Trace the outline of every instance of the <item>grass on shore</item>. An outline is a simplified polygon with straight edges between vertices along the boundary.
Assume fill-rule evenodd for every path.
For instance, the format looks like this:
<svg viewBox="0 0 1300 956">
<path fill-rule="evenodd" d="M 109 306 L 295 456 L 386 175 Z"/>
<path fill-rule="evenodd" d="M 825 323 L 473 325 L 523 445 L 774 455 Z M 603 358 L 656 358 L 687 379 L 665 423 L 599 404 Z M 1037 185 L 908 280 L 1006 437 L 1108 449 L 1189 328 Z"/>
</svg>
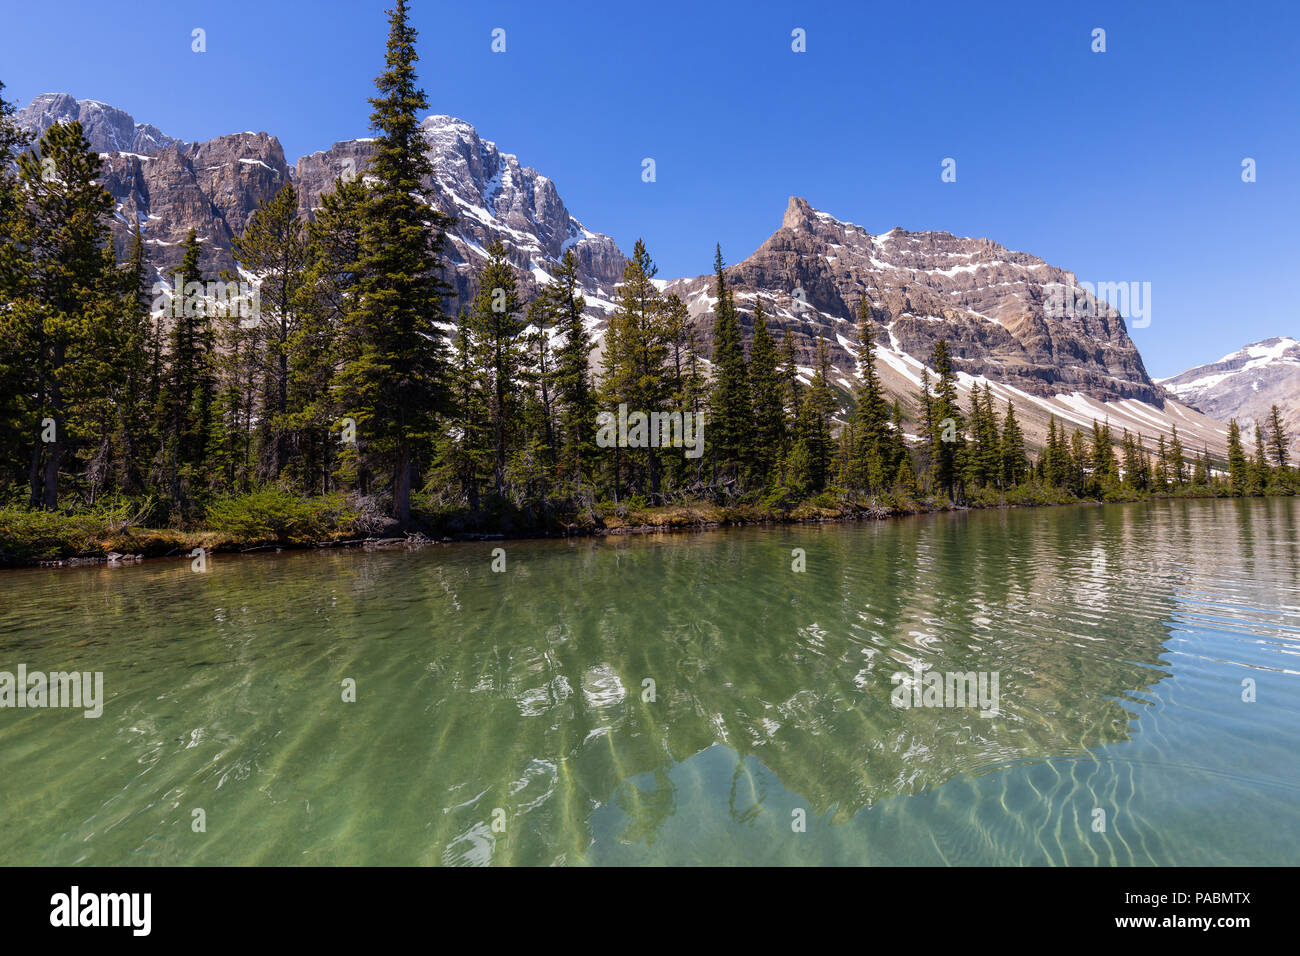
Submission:
<svg viewBox="0 0 1300 956">
<path fill-rule="evenodd" d="M 201 521 L 180 527 L 147 527 L 150 503 L 124 500 L 63 512 L 45 512 L 17 506 L 0 506 L 0 567 L 82 560 L 101 560 L 113 553 L 150 557 L 187 554 L 195 548 L 218 552 L 277 547 L 295 548 L 323 546 L 400 534 L 394 525 L 375 511 L 375 502 L 340 493 L 306 498 L 277 488 L 264 488 L 244 495 L 221 498 L 209 503 Z M 637 498 L 622 503 L 602 502 L 577 514 L 560 507 L 542 513 L 522 512 L 471 515 L 462 510 L 416 509 L 412 529 L 430 537 L 461 537 L 496 533 L 511 537 L 613 533 L 871 518 L 952 510 L 956 507 L 945 498 L 889 495 L 866 497 L 840 491 L 828 491 L 806 501 L 790 502 L 775 494 L 763 500 L 724 504 L 699 500 L 655 506 Z M 973 508 L 1026 507 L 1085 502 L 1060 488 L 1030 483 L 1003 492 L 983 490 L 964 505 Z M 1214 489 L 1193 487 L 1168 496 L 1129 492 L 1111 493 L 1105 500 L 1128 501 L 1164 497 L 1213 497 Z"/>
</svg>

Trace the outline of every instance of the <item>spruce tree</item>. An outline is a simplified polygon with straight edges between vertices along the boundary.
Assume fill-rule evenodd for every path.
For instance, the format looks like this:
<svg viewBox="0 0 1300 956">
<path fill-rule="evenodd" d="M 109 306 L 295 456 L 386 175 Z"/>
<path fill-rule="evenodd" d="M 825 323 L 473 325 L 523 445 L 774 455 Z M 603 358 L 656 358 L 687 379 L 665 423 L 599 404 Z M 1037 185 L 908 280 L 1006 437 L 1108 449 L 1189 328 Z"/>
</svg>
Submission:
<svg viewBox="0 0 1300 956">
<path fill-rule="evenodd" d="M 22 480 L 21 462 L 33 446 L 31 428 L 33 395 L 31 367 L 28 352 L 30 326 L 19 304 L 23 297 L 22 290 L 32 273 L 25 249 L 19 239 L 19 219 L 21 186 L 14 167 L 15 158 L 27 144 L 28 136 L 11 120 L 15 108 L 2 97 L 4 85 L 0 82 L 0 469 L 0 482 L 7 484 Z"/>
<path fill-rule="evenodd" d="M 447 407 L 447 393 L 439 323 L 447 287 L 438 272 L 446 220 L 433 206 L 427 183 L 433 173 L 417 114 L 429 107 L 414 70 L 416 32 L 408 20 L 405 0 L 396 0 L 390 15 L 385 70 L 376 80 L 377 96 L 372 98 L 373 153 L 365 178 L 368 187 L 361 214 L 362 232 L 355 301 L 347 313 L 345 335 L 352 340 L 352 350 L 337 377 L 344 413 L 354 419 L 365 450 L 360 456 L 362 468 L 386 474 L 392 487 L 392 515 L 401 526 L 409 523 L 411 489 L 416 469 L 432 454 L 437 439 L 439 414 Z"/>
<path fill-rule="evenodd" d="M 1157 457 L 1155 475 L 1155 487 L 1158 492 L 1163 493 L 1168 491 L 1170 476 L 1168 450 L 1163 432 L 1158 436 Z"/>
<path fill-rule="evenodd" d="M 487 413 L 493 453 L 493 488 L 498 497 L 505 495 L 507 451 L 516 435 L 521 411 L 520 371 L 524 360 L 523 323 L 514 268 L 510 263 L 503 245 L 497 240 L 489 246 L 487 259 L 479 274 L 479 290 L 470 308 L 471 355 L 487 399 Z"/>
<path fill-rule="evenodd" d="M 868 491 L 882 491 L 896 475 L 895 446 L 890 434 L 889 407 L 875 366 L 874 349 L 874 332 L 871 307 L 865 295 L 859 299 L 859 343 L 857 352 L 859 380 L 852 424 L 853 442 L 849 449 L 848 475 L 851 484 Z"/>
<path fill-rule="evenodd" d="M 1229 481 L 1233 494 L 1241 495 L 1246 493 L 1250 482 L 1249 475 L 1249 464 L 1242 445 L 1239 426 L 1236 418 L 1232 418 L 1229 423 L 1227 442 Z"/>
<path fill-rule="evenodd" d="M 1252 477 L 1253 485 L 1256 494 L 1264 494 L 1269 486 L 1272 472 L 1269 462 L 1262 428 L 1257 424 L 1255 428 L 1255 453 L 1252 465 Z"/>
<path fill-rule="evenodd" d="M 783 443 L 786 424 L 778 365 L 779 357 L 776 343 L 768 328 L 761 301 L 756 301 L 753 319 L 754 332 L 751 345 L 748 382 L 750 388 L 754 422 L 752 448 L 753 471 L 757 483 L 765 488 L 772 480 Z"/>
<path fill-rule="evenodd" d="M 322 197 L 308 230 L 309 248 L 302 281 L 298 287 L 297 324 L 289 339 L 288 423 L 297 455 L 289 461 L 289 472 L 303 488 L 326 491 L 357 475 L 359 435 L 354 434 L 353 422 L 346 422 L 335 377 L 345 362 L 356 359 L 367 347 L 366 343 L 345 334 L 362 331 L 348 325 L 348 312 L 354 299 L 358 276 L 354 268 L 362 253 L 362 211 L 367 188 L 361 180 L 339 180 Z"/>
<path fill-rule="evenodd" d="M 449 426 L 443 438 L 439 458 L 442 467 L 439 477 L 446 484 L 456 486 L 473 513 L 478 513 L 481 503 L 481 494 L 485 484 L 493 479 L 494 450 L 488 409 L 490 400 L 485 381 L 477 368 L 473 340 L 473 324 L 467 311 L 462 308 L 457 319 L 457 333 L 454 340 L 454 358 L 449 377 L 450 393 Z"/>
<path fill-rule="evenodd" d="M 1023 480 L 1028 467 L 1023 434 L 1016 418 L 1013 405 L 1008 398 L 1003 424 L 999 452 L 1002 487 L 1012 488 Z M 1054 432 L 1054 420 L 1052 426 Z"/>
<path fill-rule="evenodd" d="M 733 295 L 726 281 L 721 250 L 717 245 L 714 262 L 716 305 L 714 309 L 712 364 L 714 375 L 709 404 L 710 412 L 708 425 L 715 472 L 720 477 L 739 477 L 744 470 L 754 426 L 746 364 L 738 313 L 735 309 Z"/>
<path fill-rule="evenodd" d="M 642 241 L 638 239 L 625 267 L 616 310 L 607 327 L 604 346 L 604 373 L 599 392 L 602 409 L 617 416 L 620 405 L 626 405 L 628 414 L 639 412 L 647 416 L 666 407 L 671 385 L 664 373 L 669 351 L 671 325 L 664 317 L 662 298 L 652 280 L 657 270 Z M 629 434 L 629 447 L 615 447 L 608 452 L 612 488 L 616 500 L 621 496 L 625 476 L 635 489 L 655 495 L 659 492 L 660 471 L 658 449 L 653 447 L 630 447 L 633 435 Z M 712 431 L 706 429 L 706 440 L 713 441 Z"/>
<path fill-rule="evenodd" d="M 208 477 L 203 472 L 212 423 L 215 383 L 213 364 L 214 338 L 200 263 L 202 250 L 192 228 L 184 241 L 182 262 L 175 271 L 182 295 L 180 299 L 170 298 L 165 321 L 170 324 L 166 389 L 161 397 L 162 443 L 158 464 L 159 482 L 175 508 L 187 508 L 197 486 L 205 483 Z"/>
<path fill-rule="evenodd" d="M 930 406 L 929 415 L 931 422 L 928 440 L 931 464 L 935 483 L 951 500 L 958 500 L 958 489 L 961 478 L 959 465 L 963 462 L 965 418 L 958 403 L 956 380 L 946 340 L 940 339 L 934 346 L 932 363 L 938 377 Z"/>
<path fill-rule="evenodd" d="M 54 124 L 44 132 L 35 150 L 17 158 L 25 207 L 17 213 L 16 244 L 26 252 L 29 273 L 21 282 L 26 298 L 11 309 L 14 335 L 23 343 L 19 350 L 36 389 L 28 425 L 32 451 L 29 485 L 32 502 L 52 511 L 58 507 L 61 472 L 76 468 L 78 451 L 101 447 L 111 420 L 107 408 L 112 330 L 120 300 L 121 281 L 115 269 L 108 233 L 113 200 L 100 184 L 101 162 L 84 137 L 80 123 Z"/>
<path fill-rule="evenodd" d="M 571 249 L 566 251 L 554 276 L 555 280 L 545 291 L 546 301 L 552 310 L 553 320 L 562 340 L 555 354 L 556 367 L 555 382 L 559 406 L 559 438 L 562 473 L 580 487 L 590 472 L 590 462 L 595 452 L 594 437 L 596 408 L 590 370 L 592 344 L 584 320 L 585 301 L 580 293 L 576 258 Z"/>
<path fill-rule="evenodd" d="M 1186 463 L 1183 445 L 1178 435 L 1176 426 L 1173 426 L 1169 448 L 1169 456 L 1168 463 L 1171 482 L 1177 487 L 1181 487 L 1186 481 Z"/>
<path fill-rule="evenodd" d="M 292 184 L 286 184 L 270 199 L 259 203 L 242 235 L 232 240 L 232 252 L 242 267 L 258 277 L 257 315 L 240 316 L 242 328 L 257 327 L 259 349 L 251 358 L 266 389 L 259 402 L 269 435 L 259 474 L 266 479 L 276 479 L 289 463 L 293 434 L 289 414 L 290 347 L 301 321 L 302 288 L 309 257 L 308 233 L 298 214 L 298 197 Z"/>
<path fill-rule="evenodd" d="M 1279 473 L 1285 473 L 1288 465 L 1289 457 L 1289 437 L 1283 424 L 1278 405 L 1272 404 L 1267 420 L 1266 445 L 1273 464 L 1277 469 Z"/>
<path fill-rule="evenodd" d="M 159 398 L 161 353 L 159 327 L 152 315 L 147 255 L 139 222 L 134 223 L 127 260 L 121 269 L 120 316 L 116 338 L 117 342 L 115 403 L 117 416 L 114 440 L 117 449 L 115 457 L 121 465 L 116 484 L 127 494 L 141 494 L 144 490 L 151 449 L 153 417 Z"/>
<path fill-rule="evenodd" d="M 829 384 L 830 366 L 829 353 L 824 337 L 818 335 L 814 373 L 809 387 L 805 390 L 799 416 L 795 424 L 795 439 L 790 458 L 791 489 L 802 495 L 814 495 L 824 491 L 829 483 L 836 445 L 831 433 L 831 424 L 836 405 Z"/>
</svg>

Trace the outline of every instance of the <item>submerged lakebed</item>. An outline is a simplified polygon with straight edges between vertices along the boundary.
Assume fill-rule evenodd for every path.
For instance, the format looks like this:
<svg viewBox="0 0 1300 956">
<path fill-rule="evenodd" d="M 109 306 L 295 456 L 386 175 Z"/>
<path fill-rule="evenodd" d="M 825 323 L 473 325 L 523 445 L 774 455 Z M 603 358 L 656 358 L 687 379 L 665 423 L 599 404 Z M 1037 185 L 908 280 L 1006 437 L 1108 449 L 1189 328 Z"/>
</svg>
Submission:
<svg viewBox="0 0 1300 956">
<path fill-rule="evenodd" d="M 470 543 L 414 549 L 211 556 L 202 574 L 183 561 L 0 573 L 0 671 L 103 673 L 102 716 L 71 709 L 0 709 L 0 862 L 7 864 L 612 864 L 635 863 L 1219 865 L 1293 864 L 1300 839 L 1300 499 L 1203 500 L 923 515 L 882 522 L 748 528 L 693 534 Z M 976 699 L 952 699 L 971 675 Z"/>
</svg>

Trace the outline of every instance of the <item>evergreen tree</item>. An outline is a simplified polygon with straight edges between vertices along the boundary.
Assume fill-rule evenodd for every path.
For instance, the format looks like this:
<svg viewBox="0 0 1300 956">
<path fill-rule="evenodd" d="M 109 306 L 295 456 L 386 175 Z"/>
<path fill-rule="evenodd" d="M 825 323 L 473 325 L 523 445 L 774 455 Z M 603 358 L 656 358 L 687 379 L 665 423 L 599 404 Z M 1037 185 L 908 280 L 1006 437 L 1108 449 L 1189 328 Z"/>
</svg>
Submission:
<svg viewBox="0 0 1300 956">
<path fill-rule="evenodd" d="M 524 329 L 514 270 L 501 243 L 497 241 L 488 246 L 488 258 L 479 275 L 479 290 L 470 308 L 470 348 L 474 366 L 481 378 L 483 391 L 487 398 L 487 410 L 493 453 L 493 488 L 498 497 L 505 495 L 507 451 L 519 427 L 522 396 L 519 385 L 524 356 L 522 333 Z"/>
<path fill-rule="evenodd" d="M 759 485 L 765 487 L 771 482 L 782 450 L 786 425 L 776 343 L 768 329 L 761 301 L 756 301 L 753 319 L 754 328 L 748 373 L 754 424 L 752 447 L 753 474 Z"/>
<path fill-rule="evenodd" d="M 831 433 L 831 424 L 836 404 L 829 385 L 830 365 L 829 354 L 825 340 L 819 335 L 817 341 L 815 365 L 811 383 L 804 393 L 801 409 L 795 424 L 795 437 L 790 458 L 790 489 L 800 496 L 820 493 L 828 486 L 835 452 L 835 443 Z"/>
<path fill-rule="evenodd" d="M 1171 478 L 1170 473 L 1168 451 L 1164 435 L 1160 433 L 1158 437 L 1157 460 L 1155 472 L 1155 486 L 1157 491 L 1163 493 L 1167 492 Z"/>
<path fill-rule="evenodd" d="M 357 436 L 353 434 L 355 422 L 346 422 L 336 381 L 337 372 L 346 361 L 354 360 L 367 349 L 366 343 L 352 336 L 363 330 L 348 323 L 348 314 L 355 300 L 358 277 L 355 267 L 362 257 L 362 210 L 367 189 L 361 180 L 339 180 L 322 197 L 308 230 L 308 253 L 302 281 L 297 290 L 297 323 L 288 341 L 288 426 L 293 432 L 292 446 L 298 451 L 289 463 L 289 471 L 302 486 L 327 492 L 331 487 L 356 478 L 358 469 Z"/>
<path fill-rule="evenodd" d="M 271 443 L 272 424 L 269 418 L 268 405 L 261 399 L 273 393 L 273 368 L 263 361 L 267 348 L 267 331 L 260 321 L 241 317 L 239 308 L 228 308 L 222 300 L 209 299 L 207 312 L 216 345 L 209 357 L 213 381 L 213 395 L 205 462 L 207 471 L 231 489 L 246 492 L 251 488 L 255 472 L 254 457 Z"/>
<path fill-rule="evenodd" d="M 1092 475 L 1092 485 L 1095 491 L 1099 495 L 1116 488 L 1118 484 L 1118 468 L 1109 423 L 1102 424 L 1093 419 L 1090 464 Z"/>
<path fill-rule="evenodd" d="M 1193 472 L 1191 484 L 1196 487 L 1207 487 L 1209 480 L 1208 453 L 1204 456 L 1193 453 Z"/>
<path fill-rule="evenodd" d="M 182 296 L 169 299 L 166 320 L 170 325 L 166 390 L 162 397 L 161 416 L 164 422 L 159 463 L 159 482 L 170 497 L 173 507 L 184 508 L 197 485 L 204 482 L 203 470 L 211 428 L 215 384 L 213 370 L 214 334 L 209 317 L 205 286 L 200 268 L 201 250 L 192 228 L 184 241 L 182 262 L 176 271 Z"/>
<path fill-rule="evenodd" d="M 715 471 L 720 476 L 739 476 L 747 459 L 753 430 L 753 415 L 738 313 L 735 308 L 732 293 L 726 281 L 722 256 L 718 245 L 715 255 L 714 267 L 717 304 L 714 311 L 713 336 L 713 383 L 710 396 L 709 428 Z"/>
<path fill-rule="evenodd" d="M 1180 488 L 1187 480 L 1186 463 L 1183 445 L 1178 435 L 1176 426 L 1173 426 L 1169 449 L 1169 457 L 1168 464 L 1171 483 Z"/>
<path fill-rule="evenodd" d="M 154 413 L 160 397 L 161 335 L 151 313 L 151 298 L 149 294 L 148 261 L 139 221 L 134 224 L 128 258 L 121 271 L 120 316 L 116 338 L 116 369 L 113 394 L 117 417 L 114 435 L 115 457 L 120 466 L 116 479 L 117 486 L 129 495 L 144 492 Z"/>
<path fill-rule="evenodd" d="M 870 491 L 882 491 L 897 473 L 896 446 L 890 428 L 888 404 L 875 366 L 872 309 L 864 295 L 859 301 L 859 344 L 857 353 L 860 381 L 857 389 L 855 410 L 851 421 L 853 441 L 848 450 L 848 479 L 852 485 Z"/>
<path fill-rule="evenodd" d="M 1055 488 L 1067 488 L 1069 473 L 1069 452 L 1066 442 L 1063 427 L 1058 427 L 1053 414 L 1049 418 L 1049 427 L 1043 457 L 1044 480 Z"/>
<path fill-rule="evenodd" d="M 1088 492 L 1089 476 L 1088 472 L 1093 456 L 1088 443 L 1080 431 L 1076 428 L 1071 435 L 1069 445 L 1070 468 L 1067 483 L 1068 490 L 1075 496 L 1083 496 Z"/>
<path fill-rule="evenodd" d="M 1265 442 L 1270 456 L 1279 473 L 1285 473 L 1289 459 L 1289 438 L 1282 422 L 1279 407 L 1274 403 L 1270 409 L 1267 421 Z"/>
<path fill-rule="evenodd" d="M 803 386 L 799 379 L 797 353 L 791 329 L 787 327 L 783 332 L 780 369 L 783 397 L 788 431 L 793 428 L 793 421 L 798 415 L 802 406 L 802 396 Z"/>
<path fill-rule="evenodd" d="M 4 85 L 0 82 L 0 469 L 0 486 L 23 479 L 21 463 L 33 446 L 32 431 L 34 393 L 29 353 L 31 325 L 22 306 L 24 289 L 32 274 L 27 251 L 20 240 L 21 184 L 16 174 L 15 158 L 27 144 L 28 138 L 12 119 L 14 107 L 2 97 Z"/>
<path fill-rule="evenodd" d="M 946 340 L 940 339 L 934 346 L 932 363 L 938 377 L 930 407 L 931 428 L 928 438 L 931 464 L 935 483 L 951 499 L 957 502 L 960 477 L 959 467 L 963 459 L 965 422 L 958 402 L 956 380 Z"/>
<path fill-rule="evenodd" d="M 1249 464 L 1242 445 L 1238 421 L 1234 418 L 1230 420 L 1227 441 L 1229 479 L 1233 494 L 1240 495 L 1247 493 L 1250 482 L 1249 471 Z"/>
<path fill-rule="evenodd" d="M 418 115 L 429 107 L 414 72 L 416 31 L 408 22 L 405 0 L 397 0 L 390 14 L 385 71 L 377 78 L 371 123 L 376 135 L 365 181 L 369 187 L 362 205 L 361 251 L 355 300 L 347 312 L 345 334 L 351 341 L 351 350 L 337 377 L 343 408 L 364 438 L 361 467 L 388 474 L 392 489 L 392 516 L 403 526 L 410 521 L 410 491 L 416 470 L 435 448 L 438 414 L 446 408 L 447 393 L 438 325 L 447 288 L 437 272 L 446 219 L 435 211 L 425 183 L 433 176 Z"/>
<path fill-rule="evenodd" d="M 1023 434 L 1016 418 L 1013 405 L 1008 398 L 1003 424 L 999 452 L 1002 484 L 1004 488 L 1010 488 L 1020 483 L 1024 478 L 1028 469 L 1028 465 Z M 1055 427 L 1053 419 L 1052 424 L 1053 432 Z"/>
<path fill-rule="evenodd" d="M 976 382 L 971 391 L 971 408 L 969 427 L 972 440 L 963 463 L 966 480 L 972 485 L 986 487 L 995 486 L 999 481 L 1001 472 L 1000 443 L 996 415 L 993 408 L 991 387 L 982 388 Z"/>
<path fill-rule="evenodd" d="M 620 405 L 626 405 L 629 414 L 640 412 L 647 416 L 666 407 L 670 384 L 664 373 L 672 330 L 669 322 L 665 321 L 661 297 L 652 280 L 657 271 L 642 241 L 638 240 L 625 267 L 616 310 L 609 323 L 605 336 L 604 375 L 599 392 L 603 408 L 616 415 Z M 615 500 L 621 496 L 625 470 L 627 479 L 637 489 L 658 496 L 660 479 L 659 454 L 655 447 L 617 447 L 613 450 L 611 475 Z"/>
<path fill-rule="evenodd" d="M 309 256 L 308 232 L 298 215 L 298 197 L 292 184 L 285 184 L 274 197 L 259 204 L 242 235 L 232 240 L 232 252 L 244 269 L 259 277 L 256 308 L 241 309 L 240 328 L 255 328 L 258 333 L 253 343 L 260 348 L 251 358 L 256 363 L 266 390 L 259 403 L 268 433 L 260 474 L 262 478 L 276 479 L 288 464 L 293 434 L 289 413 L 290 347 L 302 319 L 299 309 Z"/>
<path fill-rule="evenodd" d="M 1269 464 L 1262 428 L 1256 424 L 1255 433 L 1255 453 L 1252 465 L 1252 481 L 1255 493 L 1260 494 L 1266 493 L 1271 479 L 1271 468 Z"/>
<path fill-rule="evenodd" d="M 592 344 L 583 319 L 585 301 L 580 293 L 576 258 L 571 249 L 565 252 L 552 284 L 545 291 L 546 300 L 552 311 L 554 323 L 562 338 L 555 355 L 556 367 L 555 383 L 559 405 L 559 438 L 562 473 L 580 486 L 589 473 L 590 463 L 595 453 L 594 437 L 596 408 L 590 369 Z"/>
<path fill-rule="evenodd" d="M 526 329 L 521 337 L 524 359 L 520 374 L 523 385 L 521 397 L 520 432 L 511 449 L 509 470 L 511 483 L 525 500 L 547 501 L 552 484 L 551 477 L 556 459 L 555 426 L 553 415 L 554 383 L 554 367 L 550 345 L 551 311 L 540 295 L 527 308 Z"/>
<path fill-rule="evenodd" d="M 53 511 L 58 507 L 61 471 L 75 468 L 78 451 L 100 448 L 112 423 L 106 399 L 109 389 L 111 330 L 120 299 L 121 282 L 113 262 L 108 230 L 114 200 L 100 185 L 101 161 L 84 138 L 79 122 L 52 125 L 43 134 L 35 150 L 17 158 L 24 206 L 16 212 L 15 241 L 27 256 L 22 266 L 30 270 L 21 282 L 24 299 L 11 307 L 13 332 L 20 343 L 18 352 L 36 389 L 30 409 L 36 418 L 28 424 L 32 450 L 29 480 L 31 503 Z"/>
<path fill-rule="evenodd" d="M 484 378 L 479 374 L 473 341 L 474 329 L 468 312 L 462 308 L 458 317 L 454 348 L 455 359 L 450 372 L 450 392 L 449 427 L 444 437 L 439 458 L 442 466 L 435 477 L 442 482 L 455 485 L 474 514 L 480 510 L 482 489 L 494 476 L 494 452 L 489 413 L 489 395 Z"/>
</svg>

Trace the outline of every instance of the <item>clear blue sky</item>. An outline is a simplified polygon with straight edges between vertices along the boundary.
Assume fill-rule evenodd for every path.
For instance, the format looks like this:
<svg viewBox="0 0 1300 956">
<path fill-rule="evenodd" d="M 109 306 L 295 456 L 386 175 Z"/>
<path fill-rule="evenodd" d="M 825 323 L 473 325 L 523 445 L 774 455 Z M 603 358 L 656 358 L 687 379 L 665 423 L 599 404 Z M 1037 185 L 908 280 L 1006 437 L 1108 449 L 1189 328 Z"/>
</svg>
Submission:
<svg viewBox="0 0 1300 956">
<path fill-rule="evenodd" d="M 1293 2 L 950 3 L 786 2 L 583 4 L 581 14 L 556 3 L 439 3 L 411 0 L 430 111 L 457 115 L 555 181 L 566 204 L 589 228 L 613 235 L 626 251 L 642 235 L 665 277 L 706 272 L 716 240 L 729 261 L 740 261 L 779 226 L 789 194 L 877 233 L 897 225 L 986 237 L 1076 272 L 1081 280 L 1152 282 L 1152 323 L 1131 331 L 1153 375 L 1169 375 L 1270 335 L 1300 335 L 1300 308 L 1292 288 L 1300 261 L 1300 5 Z M 0 79 L 20 106 L 42 91 L 105 101 L 188 141 L 252 128 L 279 136 L 288 159 L 366 133 L 369 97 L 385 41 L 384 2 L 66 2 L 8 4 L 0 17 Z M 658 182 L 641 182 L 641 158 L 656 158 Z M 190 30 L 207 30 L 207 53 L 192 54 Z M 957 183 L 940 182 L 940 162 L 957 159 Z M 1241 182 L 1242 158 L 1258 161 L 1258 182 Z M 791 52 L 791 29 L 806 29 L 807 53 Z M 1094 27 L 1107 30 L 1107 53 L 1089 50 Z M 506 53 L 490 52 L 491 30 L 506 29 Z"/>
</svg>

